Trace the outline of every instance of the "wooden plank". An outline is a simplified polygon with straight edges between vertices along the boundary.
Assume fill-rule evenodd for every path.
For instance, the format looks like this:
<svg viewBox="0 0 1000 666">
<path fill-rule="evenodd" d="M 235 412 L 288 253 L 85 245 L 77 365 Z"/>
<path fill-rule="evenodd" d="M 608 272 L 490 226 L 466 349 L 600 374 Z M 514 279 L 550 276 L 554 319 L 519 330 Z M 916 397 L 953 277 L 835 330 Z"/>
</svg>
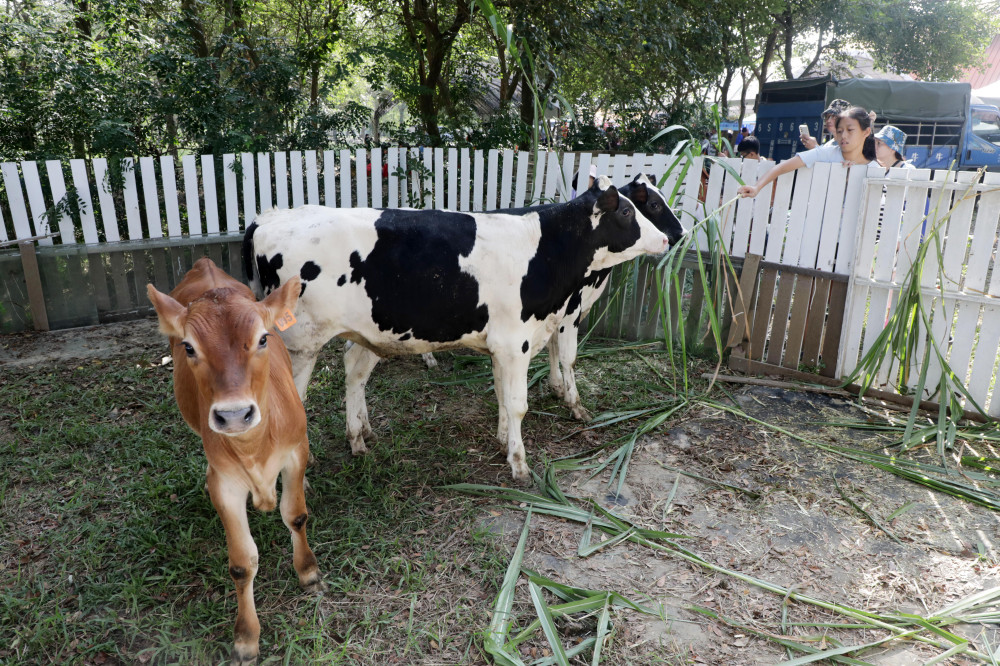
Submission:
<svg viewBox="0 0 1000 666">
<path fill-rule="evenodd" d="M 352 202 L 351 177 L 351 156 L 350 151 L 343 148 L 340 152 L 339 166 L 340 172 L 340 207 L 345 208 L 349 208 L 353 207 Z"/>
<path fill-rule="evenodd" d="M 701 212 L 703 205 L 699 199 L 699 194 L 701 186 L 701 177 L 704 159 L 700 157 L 696 157 L 691 160 L 691 168 L 688 172 L 685 178 L 682 190 L 683 194 L 681 201 L 681 209 L 686 215 L 688 219 L 701 219 Z"/>
<path fill-rule="evenodd" d="M 738 210 L 737 206 L 730 206 L 720 211 L 719 226 L 719 236 L 727 252 L 733 253 L 733 240 Z M 724 169 L 719 168 L 723 173 L 723 192 L 721 197 L 722 201 L 729 201 L 736 197 L 739 184 L 737 180 L 729 176 Z M 732 167 L 734 160 L 726 158 L 720 158 Z M 699 249 L 706 250 L 710 249 L 706 239 L 704 246 L 699 245 Z M 711 215 L 712 210 L 706 212 Z M 744 252 L 737 256 L 743 256 Z"/>
<path fill-rule="evenodd" d="M 933 344 L 944 357 L 948 358 L 949 346 L 952 336 L 952 325 L 956 312 L 957 300 L 953 298 L 939 296 L 934 298 L 931 307 L 933 312 L 927 337 L 927 344 Z M 941 362 L 936 352 L 932 349 L 929 355 L 923 397 L 930 398 L 939 393 L 937 388 L 943 372 Z M 960 366 L 953 369 L 956 374 L 965 373 L 965 368 Z M 917 383 L 918 377 L 913 377 L 913 385 Z M 965 377 L 960 378 L 964 382 Z"/>
<path fill-rule="evenodd" d="M 356 171 L 355 175 L 356 191 L 356 206 L 362 208 L 368 208 L 368 177 L 367 170 L 369 165 L 367 151 L 363 147 L 356 150 L 356 156 L 355 167 Z"/>
<path fill-rule="evenodd" d="M 107 243 L 120 241 L 116 212 L 111 189 L 110 176 L 108 172 L 106 158 L 96 158 L 92 160 L 101 214 L 102 225 Z M 53 200 L 56 200 L 53 191 Z"/>
<path fill-rule="evenodd" d="M 114 298 L 110 310 L 128 310 L 137 307 L 136 298 L 129 287 L 126 265 L 126 253 L 118 251 L 107 253 L 110 269 L 109 273 L 113 283 L 114 291 Z"/>
<path fill-rule="evenodd" d="M 954 328 L 953 339 L 948 361 L 958 378 L 964 385 L 968 386 L 969 373 L 972 369 L 972 352 L 978 333 L 978 329 L 981 306 L 977 303 L 964 302 L 959 300 L 956 305 L 956 320 Z"/>
<path fill-rule="evenodd" d="M 288 173 L 287 154 L 283 151 L 278 151 L 273 154 L 274 162 L 275 202 L 275 206 L 280 209 L 289 209 Z"/>
<path fill-rule="evenodd" d="M 973 213 L 975 206 L 975 197 L 962 197 L 957 191 L 952 216 L 947 222 L 947 230 L 941 228 L 937 230 L 937 236 L 941 243 L 945 278 L 945 288 L 951 290 L 956 289 L 964 282 L 971 287 L 970 278 L 963 269 L 971 240 L 970 233 Z M 931 286 L 935 284 L 939 274 L 937 252 L 930 251 L 927 255 L 922 283 Z M 978 282 L 979 286 L 974 290 L 981 292 L 985 290 L 985 273 Z M 962 181 L 969 182 L 968 177 L 973 177 L 977 174 L 971 172 L 961 172 Z"/>
<path fill-rule="evenodd" d="M 833 176 L 833 169 L 843 167 L 830 163 L 818 163 L 810 170 L 814 172 L 808 195 L 808 206 L 805 212 L 803 228 L 798 248 L 792 247 L 791 263 L 796 266 L 815 267 L 819 241 L 821 234 L 827 194 L 828 184 Z"/>
<path fill-rule="evenodd" d="M 562 159 L 561 177 L 557 182 L 557 201 L 562 202 L 566 202 L 573 198 L 572 193 L 572 181 L 574 173 L 575 156 L 570 153 L 565 153 Z"/>
<path fill-rule="evenodd" d="M 251 153 L 241 153 L 243 197 L 243 228 L 249 227 L 256 217 L 258 213 L 254 173 L 254 155 Z M 154 260 L 158 253 L 153 252 Z"/>
<path fill-rule="evenodd" d="M 771 313 L 775 297 L 775 288 L 779 271 L 775 268 L 768 267 L 762 271 L 757 292 L 748 348 L 746 350 L 746 356 L 752 359 L 759 360 L 763 359 L 766 346 L 767 336 L 770 329 Z"/>
<path fill-rule="evenodd" d="M 67 195 L 61 161 L 57 160 L 48 160 L 46 165 L 53 202 L 58 205 Z M 58 224 L 60 236 L 59 240 L 60 244 L 71 244 L 76 242 L 75 231 L 72 219 L 64 207 L 60 212 Z M 0 233 L 4 236 L 3 240 L 6 240 L 6 233 L 3 227 L 2 218 L 0 218 Z"/>
<path fill-rule="evenodd" d="M 0 163 L 0 172 L 3 176 L 9 207 L 14 228 L 15 239 L 24 239 L 34 236 L 31 228 L 17 164 L 13 162 Z"/>
<path fill-rule="evenodd" d="M 836 258 L 838 250 L 842 220 L 844 213 L 844 205 L 847 182 L 848 170 L 840 165 L 832 165 L 829 181 L 826 185 L 826 194 L 821 223 L 818 229 L 815 259 L 808 263 L 820 270 L 833 272 L 836 265 Z"/>
<path fill-rule="evenodd" d="M 311 205 L 320 205 L 317 159 L 317 152 L 314 150 L 306 150 L 304 154 L 306 166 L 306 183 L 307 203 Z M 382 186 L 381 177 L 381 149 L 378 148 L 379 155 L 378 159 L 379 169 L 377 173 L 378 177 L 378 185 L 380 194 L 379 203 L 381 207 L 381 190 Z"/>
<path fill-rule="evenodd" d="M 409 151 L 405 149 L 399 152 L 401 174 L 403 174 L 400 179 L 399 189 L 400 207 L 409 207 L 409 196 L 410 182 L 412 175 L 408 169 Z"/>
<path fill-rule="evenodd" d="M 434 207 L 438 209 L 445 209 L 447 203 L 445 187 L 445 169 L 444 150 L 441 146 L 433 149 L 433 166 L 434 182 L 433 186 L 434 196 Z M 425 154 L 429 154 L 429 150 L 425 149 Z"/>
<path fill-rule="evenodd" d="M 813 367 L 817 366 L 820 356 L 821 343 L 824 333 L 824 324 L 826 319 L 827 307 L 830 291 L 831 280 L 824 278 L 815 278 L 814 283 L 814 292 L 805 323 L 805 330 L 802 348 L 802 363 L 807 366 Z"/>
<path fill-rule="evenodd" d="M 137 240 L 144 238 L 138 196 L 138 189 L 135 174 L 135 165 L 132 158 L 123 158 L 122 163 L 122 168 L 124 183 L 124 193 L 125 209 L 129 240 Z"/>
<path fill-rule="evenodd" d="M 458 210 L 458 178 L 459 174 L 458 153 L 457 148 L 449 147 L 447 155 L 447 197 L 446 195 L 447 207 L 450 210 Z"/>
<path fill-rule="evenodd" d="M 778 289 L 773 314 L 767 354 L 766 358 L 768 363 L 781 366 L 782 352 L 785 340 L 795 276 L 789 273 L 782 273 L 778 279 Z"/>
<path fill-rule="evenodd" d="M 476 150 L 473 157 L 474 165 L 473 188 L 473 198 L 472 207 L 474 211 L 483 211 L 483 182 L 485 178 L 485 169 L 484 156 L 482 150 Z"/>
<path fill-rule="evenodd" d="M 784 355 L 782 362 L 782 366 L 798 369 L 805 331 L 805 324 L 809 311 L 814 279 L 802 276 L 796 276 Z"/>
<path fill-rule="evenodd" d="M 514 165 L 514 151 L 509 149 L 504 151 L 504 155 L 502 177 L 500 184 L 500 194 L 499 209 L 505 209 L 510 207 Z"/>
<path fill-rule="evenodd" d="M 531 197 L 529 205 L 536 205 L 542 203 L 546 163 L 547 159 L 545 151 L 540 150 L 535 153 L 531 180 Z"/>
<path fill-rule="evenodd" d="M 165 155 L 160 157 L 160 169 L 163 188 L 164 206 L 166 213 L 168 236 L 173 237 L 178 237 L 182 234 L 179 210 L 179 203 L 176 185 L 176 171 L 172 155 Z"/>
<path fill-rule="evenodd" d="M 705 302 L 704 288 L 698 271 L 696 269 L 693 273 L 692 291 L 689 303 L 689 313 L 684 328 L 684 334 L 687 347 L 690 348 L 699 341 L 702 315 L 702 309 Z"/>
<path fill-rule="evenodd" d="M 769 235 L 769 230 L 773 226 L 778 227 L 777 219 L 772 226 L 769 222 L 771 208 L 773 182 L 769 183 L 762 192 L 763 196 L 758 196 L 752 200 L 753 210 L 752 212 L 748 252 L 764 256 Z M 757 168 L 753 182 L 762 177 L 775 166 L 773 162 L 756 160 Z M 780 243 L 781 236 L 777 236 L 776 242 Z M 783 227 L 784 220 L 780 223 Z M 782 217 L 780 213 L 776 217 Z"/>
<path fill-rule="evenodd" d="M 579 155 L 579 164 L 576 172 L 578 179 L 577 186 L 571 192 L 571 197 L 579 196 L 588 189 L 587 187 L 592 159 L 591 153 L 584 152 Z"/>
<path fill-rule="evenodd" d="M 980 331 L 975 349 L 971 374 L 967 387 L 970 394 L 982 407 L 987 408 L 987 397 L 989 402 L 988 413 L 994 417 L 1000 416 L 1000 391 L 993 391 L 991 396 L 990 388 L 993 383 L 995 366 L 998 358 L 998 343 L 1000 343 L 1000 305 L 987 305 L 983 307 Z"/>
<path fill-rule="evenodd" d="M 327 150 L 323 152 L 323 172 L 324 194 L 323 205 L 331 208 L 337 206 L 336 185 L 337 175 L 336 171 L 335 152 L 331 150 Z M 391 184 L 395 178 L 390 166 L 390 198 L 393 193 Z M 396 149 L 390 149 L 390 153 L 398 150 Z"/>
<path fill-rule="evenodd" d="M 371 208 L 383 208 L 383 181 L 382 177 L 383 157 L 381 148 L 373 148 L 370 153 L 371 173 Z"/>
<path fill-rule="evenodd" d="M 546 154 L 546 160 L 544 172 L 544 176 L 545 180 L 543 190 L 543 199 L 538 200 L 546 203 L 554 203 L 558 185 L 562 177 L 562 172 L 560 166 L 558 153 L 551 151 Z"/>
<path fill-rule="evenodd" d="M 593 162 L 596 167 L 598 177 L 602 175 L 609 175 L 610 169 L 609 169 L 611 157 L 608 153 L 599 153 Z"/>
<path fill-rule="evenodd" d="M 210 155 L 203 155 L 201 159 L 202 167 L 202 185 L 205 209 L 205 229 L 207 233 L 212 234 L 219 232 L 218 206 L 215 173 L 215 164 L 214 157 Z"/>
<path fill-rule="evenodd" d="M 779 261 L 783 264 L 800 265 L 798 260 L 806 227 L 806 219 L 810 205 L 809 201 L 815 169 L 803 169 L 794 170 L 795 178 L 792 199 L 782 254 Z"/>
<path fill-rule="evenodd" d="M 745 259 L 741 273 L 738 292 L 733 295 L 733 310 L 727 347 L 732 347 L 742 343 L 744 339 L 749 339 L 750 327 L 748 320 L 748 312 L 752 312 L 753 297 L 758 277 L 761 256 L 756 254 L 748 254 Z"/>
<path fill-rule="evenodd" d="M 733 220 L 732 244 L 730 252 L 731 256 L 740 257 L 746 256 L 749 246 L 755 199 L 739 198 L 735 206 L 735 215 L 731 216 Z M 740 172 L 743 180 L 751 183 L 756 182 L 758 161 L 727 158 L 722 158 Z M 757 197 L 769 203 L 771 190 L 769 185 L 766 191 L 762 190 Z M 730 196 L 736 196 L 735 188 L 737 184 L 734 179 L 729 179 L 732 183 L 732 195 L 727 190 L 727 202 Z M 766 217 L 762 225 L 766 228 Z"/>
<path fill-rule="evenodd" d="M 289 156 L 290 177 L 292 198 L 292 206 L 297 208 L 305 204 L 303 184 L 302 159 L 302 155 L 301 151 L 290 151 Z"/>
<path fill-rule="evenodd" d="M 260 209 L 261 213 L 274 207 L 273 201 L 271 181 L 270 154 L 260 151 L 257 155 L 257 169 Z"/>
<path fill-rule="evenodd" d="M 765 261 L 776 263 L 780 262 L 789 225 L 791 200 L 794 181 L 796 176 L 794 172 L 789 172 L 778 177 L 774 184 L 774 196 L 771 208 L 770 224 L 768 228 L 768 237 L 764 254 Z"/>
<path fill-rule="evenodd" d="M 903 212 L 901 230 L 902 236 L 896 262 L 894 276 L 897 281 L 902 280 L 909 271 L 916 258 L 922 235 L 922 227 L 927 206 L 929 187 L 918 183 L 926 182 L 930 177 L 930 171 L 923 169 L 907 170 L 911 186 L 907 189 L 905 208 Z"/>
<path fill-rule="evenodd" d="M 495 149 L 491 149 L 488 154 L 488 158 L 486 202 L 484 206 L 484 210 L 489 211 L 497 209 L 497 185 L 499 152 Z"/>
<path fill-rule="evenodd" d="M 194 155 L 185 155 L 182 159 L 182 167 L 184 179 L 185 204 L 188 223 L 188 230 L 190 235 L 202 235 L 202 229 L 197 169 L 197 163 Z"/>
<path fill-rule="evenodd" d="M 626 172 L 628 156 L 624 154 L 620 154 L 612 156 L 611 177 L 612 183 L 617 187 L 623 187 L 627 182 L 627 176 Z"/>
<path fill-rule="evenodd" d="M 223 171 L 226 211 L 226 223 L 227 231 L 232 232 L 236 232 L 240 230 L 239 221 L 239 202 L 237 189 L 236 164 L 235 154 L 223 154 Z"/>
<path fill-rule="evenodd" d="M 399 188 L 400 184 L 397 169 L 399 165 L 399 149 L 395 147 L 390 147 L 387 152 L 388 180 L 388 208 L 394 209 L 399 207 Z"/>
<path fill-rule="evenodd" d="M 90 191 L 89 177 L 87 171 L 85 161 L 81 159 L 73 159 L 70 163 L 74 186 L 81 203 L 80 212 L 81 225 L 85 243 L 97 243 L 99 240 L 93 206 Z M 153 180 L 152 193 L 154 205 L 154 212 L 159 210 L 156 198 L 155 180 Z M 157 225 L 156 232 L 161 234 L 158 223 L 159 219 L 158 212 L 156 216 Z M 152 167 L 152 158 L 143 158 L 148 160 Z M 147 207 L 149 199 L 147 196 Z"/>
<path fill-rule="evenodd" d="M 518 208 L 524 207 L 527 188 L 527 179 L 530 156 L 527 151 L 520 151 L 518 154 L 516 178 L 514 193 L 513 207 Z"/>
<path fill-rule="evenodd" d="M 467 147 L 463 147 L 459 153 L 459 162 L 460 180 L 458 209 L 462 211 L 471 211 L 471 206 L 470 200 L 471 194 L 473 177 L 472 174 L 472 157 Z M 476 198 L 481 206 L 482 196 Z M 483 188 L 480 183 L 480 190 Z"/>
<path fill-rule="evenodd" d="M 434 206 L 434 197 L 435 191 L 434 182 L 435 178 L 434 163 L 434 150 L 425 147 L 422 152 L 422 157 L 426 175 L 423 181 L 423 207 L 431 210 Z"/>
<path fill-rule="evenodd" d="M 21 161 L 21 169 L 24 179 L 24 185 L 30 207 L 35 236 L 47 236 L 51 233 L 45 213 L 47 209 L 43 193 L 36 162 L 32 161 Z M 53 245 L 52 238 L 38 238 L 38 245 Z"/>
<path fill-rule="evenodd" d="M 849 168 L 844 202 L 838 247 L 834 269 L 836 273 L 847 274 L 852 271 L 856 245 L 861 228 L 860 213 L 864 197 L 866 173 L 869 167 L 865 165 L 854 165 Z"/>
<path fill-rule="evenodd" d="M 30 241 L 22 241 L 18 245 L 23 274 L 24 275 L 30 310 L 34 329 L 38 331 L 49 331 L 49 324 L 34 242 Z M 4 173 L 5 179 L 8 173 Z"/>
</svg>

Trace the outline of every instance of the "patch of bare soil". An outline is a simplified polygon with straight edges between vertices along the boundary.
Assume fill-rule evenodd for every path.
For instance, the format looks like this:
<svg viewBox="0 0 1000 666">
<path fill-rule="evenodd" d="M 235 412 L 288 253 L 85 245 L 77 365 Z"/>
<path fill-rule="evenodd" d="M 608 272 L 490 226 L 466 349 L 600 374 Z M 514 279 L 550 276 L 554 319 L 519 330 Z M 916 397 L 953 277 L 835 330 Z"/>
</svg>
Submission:
<svg viewBox="0 0 1000 666">
<path fill-rule="evenodd" d="M 616 498 L 603 478 L 590 479 L 582 472 L 562 477 L 565 493 L 589 498 L 646 528 L 679 533 L 692 537 L 679 544 L 715 564 L 814 598 L 875 612 L 908 612 L 924 616 L 979 591 L 1000 585 L 997 550 L 1000 516 L 986 509 L 931 491 L 871 467 L 853 463 L 725 413 L 704 410 L 668 431 L 642 440 L 631 463 L 623 492 Z M 741 625 L 780 635 L 784 610 L 787 623 L 845 623 L 847 618 L 763 590 L 745 582 L 627 542 L 606 548 L 585 559 L 576 555 L 582 532 L 580 527 L 545 516 L 535 516 L 524 565 L 557 580 L 580 587 L 620 591 L 637 601 L 646 598 L 665 604 L 665 621 L 631 614 L 620 637 L 631 652 L 654 663 L 735 664 L 776 664 L 789 658 L 780 645 L 733 626 Z M 868 431 L 824 428 L 819 423 L 859 418 L 858 409 L 846 401 L 819 395 L 752 386 L 739 390 L 734 397 L 748 414 L 816 439 L 837 437 L 837 443 L 872 449 L 879 444 Z M 943 651 L 898 641 L 891 648 L 866 655 L 864 660 L 885 666 L 923 664 Z M 856 646 L 884 637 L 884 632 L 788 626 L 789 635 L 828 636 Z M 973 623 L 953 628 L 982 649 L 984 631 L 991 647 L 998 644 L 995 628 Z M 894 534 L 896 541 L 847 503 L 835 487 L 835 475 L 843 492 Z M 713 621 L 689 609 L 693 606 L 705 607 L 734 622 L 732 626 Z M 745 493 L 684 475 L 681 470 L 749 491 Z M 521 516 L 511 516 L 508 525 L 519 532 Z M 981 663 L 955 657 L 941 664 Z M 886 518 L 909 502 L 913 504 L 890 521 Z M 819 641 L 815 647 L 836 647 Z"/>
<path fill-rule="evenodd" d="M 163 357 L 168 355 L 166 338 L 158 332 L 156 318 L 47 332 L 26 332 L 0 336 L 0 367 L 27 367 L 70 362 L 75 360 L 124 356 L 146 357 L 162 352 Z"/>
</svg>

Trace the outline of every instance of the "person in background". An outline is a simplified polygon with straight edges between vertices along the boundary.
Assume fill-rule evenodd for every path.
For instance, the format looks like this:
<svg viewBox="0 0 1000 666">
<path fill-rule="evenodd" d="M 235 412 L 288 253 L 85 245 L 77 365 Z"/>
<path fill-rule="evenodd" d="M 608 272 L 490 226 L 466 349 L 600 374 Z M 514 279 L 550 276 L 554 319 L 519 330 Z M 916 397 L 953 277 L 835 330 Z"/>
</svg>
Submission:
<svg viewBox="0 0 1000 666">
<path fill-rule="evenodd" d="M 834 99 L 821 115 L 825 132 L 832 137 L 823 145 L 836 144 L 836 122 L 841 113 L 852 107 L 850 103 L 842 99 Z M 807 134 L 801 134 L 800 140 L 807 150 L 815 148 L 820 144 L 817 139 Z"/>
<path fill-rule="evenodd" d="M 907 135 L 898 128 L 891 125 L 885 125 L 874 136 L 876 148 L 876 157 L 880 165 L 886 168 L 898 167 L 910 169 L 915 169 L 914 165 L 904 159 L 905 145 Z"/>
<path fill-rule="evenodd" d="M 841 163 L 845 166 L 867 164 L 878 164 L 875 160 L 875 148 L 871 125 L 872 121 L 867 111 L 860 107 L 851 107 L 837 117 L 835 126 L 837 134 L 837 144 L 830 143 L 799 153 L 770 170 L 753 185 L 742 186 L 736 191 L 740 197 L 755 198 L 762 188 L 782 175 L 803 167 L 810 168 L 818 162 Z"/>
<path fill-rule="evenodd" d="M 748 127 L 744 126 L 739 133 L 736 134 L 734 141 L 734 148 L 740 144 L 749 134 Z"/>
<path fill-rule="evenodd" d="M 738 156 L 744 159 L 759 160 L 760 159 L 760 143 L 757 137 L 750 135 L 742 138 L 737 146 Z"/>
</svg>

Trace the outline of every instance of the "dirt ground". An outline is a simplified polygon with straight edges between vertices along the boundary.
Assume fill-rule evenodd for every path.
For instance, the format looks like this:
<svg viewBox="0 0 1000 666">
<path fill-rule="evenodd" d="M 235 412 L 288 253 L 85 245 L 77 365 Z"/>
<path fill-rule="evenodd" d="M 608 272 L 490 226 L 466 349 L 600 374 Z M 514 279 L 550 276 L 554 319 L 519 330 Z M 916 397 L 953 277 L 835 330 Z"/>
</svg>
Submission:
<svg viewBox="0 0 1000 666">
<path fill-rule="evenodd" d="M 1000 586 L 997 546 L 1000 541 L 1000 515 L 874 469 L 835 457 L 724 412 L 704 408 L 640 440 L 621 495 L 610 494 L 605 480 L 578 473 L 561 475 L 561 486 L 568 495 L 593 498 L 606 507 L 648 528 L 690 535 L 683 545 L 716 565 L 816 598 L 878 612 L 903 611 L 924 616 L 983 589 Z M 787 623 L 845 622 L 844 617 L 792 601 L 739 580 L 630 543 L 617 544 L 585 558 L 577 557 L 581 526 L 545 516 L 534 516 L 524 566 L 577 587 L 618 591 L 638 601 L 651 600 L 664 606 L 662 619 L 628 612 L 620 616 L 616 645 L 626 663 L 729 664 L 775 664 L 789 659 L 783 648 L 736 625 L 779 634 L 784 613 Z M 155 362 L 167 351 L 152 319 L 105 326 L 42 334 L 31 333 L 0 337 L 0 385 L 3 367 L 72 363 L 75 359 L 135 356 Z M 825 441 L 873 448 L 875 435 L 868 431 L 824 428 L 818 423 L 860 418 L 862 413 L 848 401 L 824 395 L 753 386 L 733 388 L 734 399 L 748 414 Z M 942 652 L 912 642 L 898 643 L 864 657 L 871 664 L 899 666 L 923 664 Z M 484 504 L 483 523 L 513 549 L 523 524 L 524 512 L 491 510 Z M 828 636 L 858 645 L 882 637 L 875 630 L 788 626 L 792 635 Z M 981 649 L 1000 643 L 995 631 L 976 623 L 951 627 Z M 846 502 L 834 484 L 835 476 L 843 492 L 870 513 L 895 536 L 895 540 Z M 732 624 L 711 620 L 690 610 L 693 605 L 709 609 L 729 619 Z M 749 491 L 743 492 L 681 474 L 678 469 Z M 962 656 L 939 663 L 958 664 L 978 663 Z M 890 521 L 886 517 L 912 503 Z"/>
</svg>

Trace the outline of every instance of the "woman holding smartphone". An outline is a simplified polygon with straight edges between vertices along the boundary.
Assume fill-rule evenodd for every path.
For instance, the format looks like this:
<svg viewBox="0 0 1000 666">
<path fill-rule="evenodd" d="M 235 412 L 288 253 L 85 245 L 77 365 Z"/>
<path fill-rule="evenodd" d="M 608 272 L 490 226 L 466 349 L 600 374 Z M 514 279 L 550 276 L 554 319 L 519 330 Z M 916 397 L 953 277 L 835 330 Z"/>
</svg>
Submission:
<svg viewBox="0 0 1000 666">
<path fill-rule="evenodd" d="M 782 175 L 803 167 L 810 168 L 818 162 L 840 163 L 846 166 L 862 164 L 876 164 L 875 145 L 871 128 L 872 120 L 867 111 L 860 107 L 852 107 L 835 118 L 835 127 L 838 144 L 831 143 L 798 153 L 770 170 L 753 185 L 744 185 L 738 189 L 738 194 L 742 197 L 752 198 L 757 196 L 761 189 Z"/>
</svg>

